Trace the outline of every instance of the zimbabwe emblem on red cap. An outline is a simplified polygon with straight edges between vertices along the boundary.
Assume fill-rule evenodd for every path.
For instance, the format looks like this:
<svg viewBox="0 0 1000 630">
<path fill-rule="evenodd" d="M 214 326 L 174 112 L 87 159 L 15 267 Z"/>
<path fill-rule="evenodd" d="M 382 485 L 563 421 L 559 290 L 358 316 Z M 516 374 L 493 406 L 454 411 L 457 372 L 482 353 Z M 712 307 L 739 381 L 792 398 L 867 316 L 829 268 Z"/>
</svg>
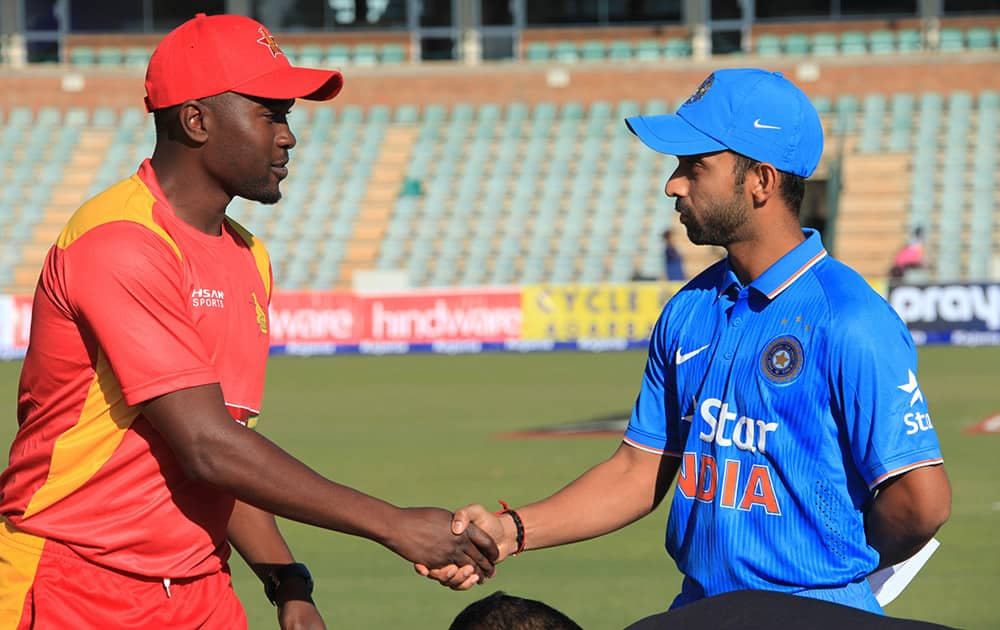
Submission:
<svg viewBox="0 0 1000 630">
<path fill-rule="evenodd" d="M 272 55 L 275 59 L 279 54 L 283 54 L 283 52 L 280 48 L 275 40 L 265 27 L 261 26 L 258 30 L 261 36 L 256 42 L 268 48 Z"/>
</svg>

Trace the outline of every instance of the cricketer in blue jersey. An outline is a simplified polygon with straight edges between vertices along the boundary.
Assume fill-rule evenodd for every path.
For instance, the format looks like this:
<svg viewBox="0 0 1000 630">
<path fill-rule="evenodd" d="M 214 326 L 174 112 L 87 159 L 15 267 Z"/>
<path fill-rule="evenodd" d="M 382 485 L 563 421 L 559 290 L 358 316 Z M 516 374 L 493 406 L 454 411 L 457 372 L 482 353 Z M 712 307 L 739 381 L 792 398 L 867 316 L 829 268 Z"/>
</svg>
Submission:
<svg viewBox="0 0 1000 630">
<path fill-rule="evenodd" d="M 856 272 L 829 256 L 817 232 L 801 229 L 798 217 L 806 178 L 815 171 L 823 150 L 823 134 L 819 116 L 807 97 L 782 75 L 754 68 L 715 71 L 673 115 L 626 118 L 628 128 L 653 150 L 678 156 L 679 164 L 665 186 L 691 242 L 725 247 L 728 256 L 692 279 L 667 304 L 652 333 L 642 386 L 623 440 L 616 452 L 548 499 L 494 515 L 478 504 L 455 512 L 455 532 L 474 521 L 494 537 L 503 557 L 523 550 L 557 545 L 597 536 L 629 524 L 653 510 L 677 479 L 666 532 L 666 548 L 685 577 L 673 608 L 704 598 L 741 589 L 780 591 L 881 613 L 865 577 L 878 568 L 900 562 L 919 550 L 949 517 L 950 490 L 931 416 L 917 377 L 917 357 L 909 332 L 888 304 Z M 417 570 L 453 588 L 469 588 L 475 581 L 468 568 L 433 571 Z"/>
</svg>

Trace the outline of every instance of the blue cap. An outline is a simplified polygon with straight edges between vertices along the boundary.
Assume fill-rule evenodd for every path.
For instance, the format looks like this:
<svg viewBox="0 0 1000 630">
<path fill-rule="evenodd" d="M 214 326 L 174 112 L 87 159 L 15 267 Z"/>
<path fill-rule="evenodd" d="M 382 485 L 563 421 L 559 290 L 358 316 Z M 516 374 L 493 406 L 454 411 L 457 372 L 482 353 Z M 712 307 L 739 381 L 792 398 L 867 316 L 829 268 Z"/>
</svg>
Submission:
<svg viewBox="0 0 1000 630">
<path fill-rule="evenodd" d="M 769 163 L 779 170 L 807 177 L 815 171 L 823 150 L 823 131 L 818 113 L 806 95 L 780 73 L 757 69 L 721 69 L 709 75 L 697 90 L 674 114 L 630 117 L 625 120 L 630 130 L 652 149 L 666 154 L 682 156 L 714 152 L 727 149 L 761 162 Z"/>
</svg>

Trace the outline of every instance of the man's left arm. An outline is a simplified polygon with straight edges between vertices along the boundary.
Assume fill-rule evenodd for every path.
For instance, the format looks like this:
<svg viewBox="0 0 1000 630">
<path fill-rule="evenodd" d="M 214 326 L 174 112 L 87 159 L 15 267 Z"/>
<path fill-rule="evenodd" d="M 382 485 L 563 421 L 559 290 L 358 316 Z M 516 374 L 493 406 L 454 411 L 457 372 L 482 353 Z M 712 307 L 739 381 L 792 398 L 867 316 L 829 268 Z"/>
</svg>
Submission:
<svg viewBox="0 0 1000 630">
<path fill-rule="evenodd" d="M 918 355 L 909 330 L 888 303 L 872 291 L 860 291 L 846 298 L 847 306 L 838 315 L 836 334 L 830 335 L 831 387 L 835 414 L 846 433 L 851 456 L 859 473 L 873 496 L 864 509 L 864 532 L 868 544 L 880 554 L 876 570 L 894 565 L 911 557 L 932 538 L 950 515 L 951 492 L 929 406 L 918 380 Z"/>
<path fill-rule="evenodd" d="M 294 558 L 279 530 L 273 514 L 237 500 L 229 522 L 228 533 L 229 541 L 266 586 L 272 582 L 275 570 L 295 562 Z M 325 630 L 325 625 L 311 598 L 312 584 L 302 577 L 294 575 L 282 578 L 273 594 L 277 607 L 279 626 L 282 630 Z"/>
<path fill-rule="evenodd" d="M 866 539 L 880 554 L 878 570 L 896 564 L 911 557 L 929 541 L 950 516 L 951 490 L 949 481 L 943 465 L 938 464 L 914 469 L 886 481 L 878 489 L 873 503 L 865 518 Z"/>
</svg>

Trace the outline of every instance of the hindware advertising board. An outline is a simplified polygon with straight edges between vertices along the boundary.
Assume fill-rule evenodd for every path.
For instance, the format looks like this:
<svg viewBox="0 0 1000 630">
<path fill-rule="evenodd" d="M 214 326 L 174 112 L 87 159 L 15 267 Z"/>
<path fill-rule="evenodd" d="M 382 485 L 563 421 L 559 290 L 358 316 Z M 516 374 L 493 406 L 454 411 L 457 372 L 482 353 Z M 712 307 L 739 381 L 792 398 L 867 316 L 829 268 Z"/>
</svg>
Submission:
<svg viewBox="0 0 1000 630">
<path fill-rule="evenodd" d="M 275 292 L 269 312 L 269 328 L 273 353 L 310 355 L 346 353 L 389 354 L 416 352 L 461 353 L 489 351 L 616 350 L 646 347 L 651 329 L 663 307 L 680 284 L 640 283 L 579 285 L 548 285 L 460 290 L 417 290 L 387 294 L 326 291 Z M 1000 283 L 968 283 L 943 285 L 902 285 L 888 288 L 888 300 L 909 327 L 917 344 L 1000 345 Z M 22 358 L 28 345 L 31 313 L 30 296 L 0 296 L 0 359 Z"/>
</svg>

